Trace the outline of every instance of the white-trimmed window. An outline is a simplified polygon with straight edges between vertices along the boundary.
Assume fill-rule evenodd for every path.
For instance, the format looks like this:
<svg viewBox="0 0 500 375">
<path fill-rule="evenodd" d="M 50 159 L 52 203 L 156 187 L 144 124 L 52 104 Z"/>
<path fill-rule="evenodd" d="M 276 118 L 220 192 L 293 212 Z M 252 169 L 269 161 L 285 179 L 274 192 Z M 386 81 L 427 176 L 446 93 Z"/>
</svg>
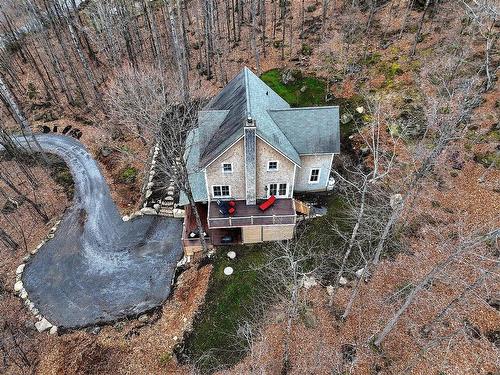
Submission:
<svg viewBox="0 0 500 375">
<path fill-rule="evenodd" d="M 278 161 L 268 161 L 268 163 L 267 170 L 270 171 L 277 171 L 278 169 Z"/>
<path fill-rule="evenodd" d="M 288 187 L 286 183 L 279 183 L 281 184 L 275 183 L 271 183 L 268 187 L 268 195 L 271 196 L 273 195 L 277 197 L 286 197 L 288 194 Z"/>
<path fill-rule="evenodd" d="M 309 179 L 309 183 L 319 183 L 320 177 L 320 168 L 314 168 L 312 169 L 311 170 Z"/>
<path fill-rule="evenodd" d="M 225 173 L 232 173 L 233 171 L 233 164 L 231 163 L 223 163 L 222 166 L 222 172 Z"/>
<path fill-rule="evenodd" d="M 230 186 L 226 185 L 213 185 L 213 196 L 216 197 L 230 197 Z"/>
</svg>

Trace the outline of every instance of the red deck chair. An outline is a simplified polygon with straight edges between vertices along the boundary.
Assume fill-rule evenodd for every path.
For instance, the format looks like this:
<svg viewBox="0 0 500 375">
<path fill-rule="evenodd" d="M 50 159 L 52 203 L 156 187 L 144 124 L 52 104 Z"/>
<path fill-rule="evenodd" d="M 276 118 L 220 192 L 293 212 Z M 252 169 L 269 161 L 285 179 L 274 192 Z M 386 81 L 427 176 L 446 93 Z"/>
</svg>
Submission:
<svg viewBox="0 0 500 375">
<path fill-rule="evenodd" d="M 276 199 L 277 198 L 273 195 L 270 197 L 264 202 L 260 205 L 259 204 L 259 208 L 261 211 L 265 211 L 275 203 Z"/>
</svg>

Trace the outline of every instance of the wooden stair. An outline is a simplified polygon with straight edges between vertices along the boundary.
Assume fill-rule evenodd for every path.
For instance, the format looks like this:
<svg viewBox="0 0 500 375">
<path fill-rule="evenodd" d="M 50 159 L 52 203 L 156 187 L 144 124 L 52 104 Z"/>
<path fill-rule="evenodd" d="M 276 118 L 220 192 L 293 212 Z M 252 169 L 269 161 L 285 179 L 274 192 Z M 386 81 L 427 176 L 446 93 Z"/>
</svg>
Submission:
<svg viewBox="0 0 500 375">
<path fill-rule="evenodd" d="M 310 206 L 306 203 L 296 199 L 294 199 L 295 211 L 306 216 L 309 216 L 310 214 Z"/>
</svg>

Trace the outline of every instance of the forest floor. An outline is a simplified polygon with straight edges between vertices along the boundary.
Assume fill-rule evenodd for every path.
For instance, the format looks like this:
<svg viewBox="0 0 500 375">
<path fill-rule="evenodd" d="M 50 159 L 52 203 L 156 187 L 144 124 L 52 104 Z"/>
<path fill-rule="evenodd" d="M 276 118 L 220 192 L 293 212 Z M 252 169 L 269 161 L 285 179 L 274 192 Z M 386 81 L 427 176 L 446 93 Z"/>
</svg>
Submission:
<svg viewBox="0 0 500 375">
<path fill-rule="evenodd" d="M 498 164 L 487 171 L 498 147 L 499 91 L 497 87 L 483 97 L 484 101 L 475 112 L 466 137 L 454 143 L 440 159 L 434 174 L 416 203 L 414 213 L 406 219 L 413 224 L 405 252 L 384 260 L 368 283 L 362 284 L 360 295 L 348 320 L 341 324 L 327 307 L 328 294 L 323 286 L 316 286 L 306 293 L 306 312 L 293 327 L 291 352 L 293 373 L 325 374 L 333 372 L 363 374 L 383 373 L 444 374 L 495 374 L 498 370 L 498 340 L 500 325 L 498 310 L 488 304 L 478 305 L 472 297 L 462 301 L 457 308 L 460 312 L 440 325 L 435 331 L 453 330 L 453 335 L 436 335 L 431 344 L 419 331 L 419 327 L 435 315 L 457 291 L 438 279 L 420 298 L 417 308 L 409 310 L 399 325 L 388 338 L 382 354 L 368 344 L 371 338 L 401 304 L 400 291 L 420 278 L 442 255 L 436 245 L 438 236 L 434 229 L 438 224 L 449 232 L 462 228 L 476 228 L 499 223 L 500 193 Z M 25 254 L 23 250 L 13 252 L 1 246 L 0 268 L 3 289 L 0 293 L 0 315 L 7 321 L 15 321 L 31 340 L 30 355 L 37 361 L 36 374 L 161 374 L 191 374 L 192 366 L 178 364 L 173 352 L 203 305 L 212 271 L 212 264 L 197 269 L 195 264 L 181 275 L 172 295 L 162 307 L 143 318 L 57 336 L 39 335 L 33 329 L 33 319 L 11 291 L 17 265 Z M 398 29 L 402 17 L 396 18 L 388 31 L 381 22 L 387 17 L 387 9 L 379 11 L 372 44 L 356 40 L 353 45 L 370 53 L 360 53 L 356 67 L 362 70 L 344 77 L 349 53 L 342 48 L 340 29 L 349 15 L 334 13 L 335 22 L 325 36 L 313 31 L 322 10 L 318 8 L 305 14 L 311 28 L 305 40 L 295 40 L 296 48 L 281 62 L 280 51 L 269 42 L 266 56 L 261 56 L 260 71 L 278 68 L 296 68 L 307 74 L 325 78 L 342 78 L 330 87 L 336 99 L 359 102 L 362 91 L 388 98 L 391 104 L 387 111 L 402 111 L 403 98 L 410 97 L 419 102 L 424 94 L 418 88 L 422 66 L 440 63 L 439 45 L 451 44 L 449 35 L 458 32 L 460 19 L 451 9 L 447 18 L 430 21 L 429 29 L 417 49 L 417 58 L 409 59 L 407 55 L 412 43 L 413 33 L 405 33 L 389 47 L 382 46 L 383 37 Z M 122 215 L 138 208 L 143 175 L 149 152 L 137 138 L 120 135 L 103 126 L 107 120 L 88 114 L 58 113 L 59 119 L 48 123 L 62 127 L 70 124 L 83 130 L 82 141 L 98 161 Z M 283 316 L 278 306 L 266 316 L 251 351 L 237 366 L 221 373 L 248 373 L 261 370 L 271 374 L 280 373 L 283 331 Z M 46 189 L 40 196 L 52 220 L 44 225 L 24 203 L 18 210 L 20 226 L 24 228 L 28 250 L 36 246 L 70 203 L 63 188 L 41 170 L 34 170 Z M 251 49 L 243 45 L 229 54 L 226 71 L 229 77 L 237 73 L 243 65 L 256 69 Z M 215 94 L 222 84 L 193 78 L 200 92 Z M 334 305 L 344 306 L 355 281 L 351 280 L 338 294 Z M 498 281 L 487 284 L 491 296 L 499 293 Z M 313 48 L 310 55 L 300 55 L 303 42 Z M 414 24 L 421 14 L 415 10 L 408 21 Z M 2 162 L 2 167 L 17 173 L 11 162 Z M 12 226 L 3 215 L 0 220 L 1 228 Z M 452 167 L 457 156 L 462 165 L 459 169 Z M 17 368 L 10 368 L 10 375 L 19 373 Z M 294 19 L 301 19 L 295 6 Z M 315 3 L 306 0 L 306 7 Z M 45 124 L 42 119 L 34 124 Z"/>
</svg>

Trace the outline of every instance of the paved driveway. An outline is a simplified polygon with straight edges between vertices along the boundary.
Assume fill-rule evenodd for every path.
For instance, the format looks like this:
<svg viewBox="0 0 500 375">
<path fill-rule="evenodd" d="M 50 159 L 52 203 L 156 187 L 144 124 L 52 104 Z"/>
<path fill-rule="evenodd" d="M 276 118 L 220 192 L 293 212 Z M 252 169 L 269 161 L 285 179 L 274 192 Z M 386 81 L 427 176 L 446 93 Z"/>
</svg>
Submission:
<svg viewBox="0 0 500 375">
<path fill-rule="evenodd" d="M 23 282 L 30 299 L 44 316 L 52 323 L 62 328 L 75 328 L 112 321 L 127 316 L 138 314 L 163 303 L 170 293 L 172 281 L 177 261 L 182 257 L 181 238 L 182 222 L 177 219 L 153 216 L 138 217 L 128 222 L 123 222 L 97 164 L 81 143 L 68 136 L 41 134 L 36 136 L 42 148 L 63 158 L 74 176 L 75 190 L 73 205 L 65 214 L 52 240 L 48 241 L 28 263 L 23 274 Z"/>
</svg>

